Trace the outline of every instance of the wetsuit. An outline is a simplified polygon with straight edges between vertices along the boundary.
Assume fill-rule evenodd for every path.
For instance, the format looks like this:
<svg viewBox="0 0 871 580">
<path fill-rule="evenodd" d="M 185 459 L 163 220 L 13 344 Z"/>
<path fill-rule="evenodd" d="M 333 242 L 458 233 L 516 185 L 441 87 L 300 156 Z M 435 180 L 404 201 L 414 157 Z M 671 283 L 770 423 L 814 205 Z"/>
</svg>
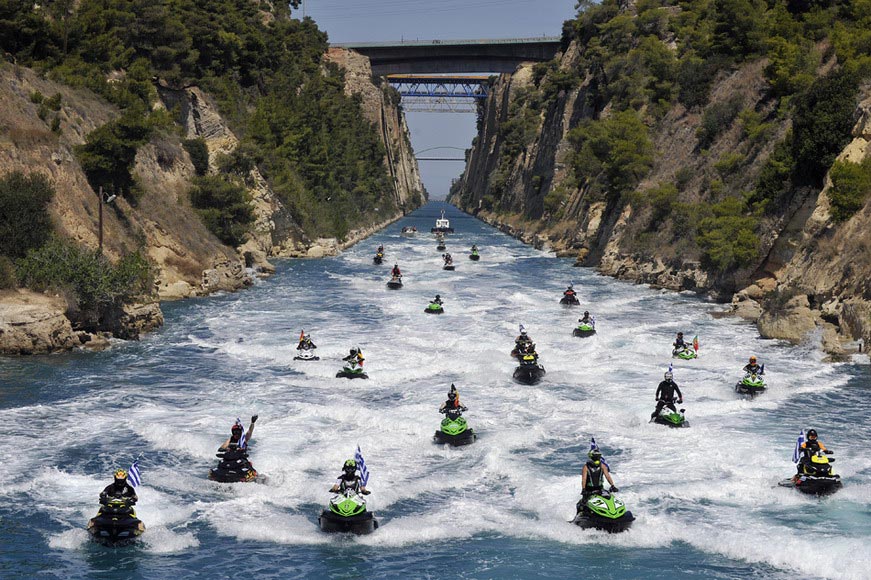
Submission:
<svg viewBox="0 0 871 580">
<path fill-rule="evenodd" d="M 682 400 L 682 394 L 678 386 L 674 381 L 669 379 L 659 383 L 655 396 L 657 400 L 656 410 L 652 413 L 651 418 L 655 418 L 661 411 L 664 407 L 668 407 L 672 412 L 678 412 L 673 402 L 676 400 Z M 674 396 L 677 392 L 677 398 Z"/>
<path fill-rule="evenodd" d="M 361 478 L 355 474 L 349 477 L 343 473 L 337 479 L 335 484 L 338 488 L 339 493 L 343 493 L 347 489 L 352 489 L 358 493 L 362 492 Z"/>
<path fill-rule="evenodd" d="M 586 484 L 582 492 L 582 496 L 577 505 L 577 512 L 587 511 L 586 504 L 591 495 L 598 493 L 602 493 L 603 489 L 604 473 L 601 461 L 598 466 L 589 459 L 585 465 L 587 472 Z"/>
<path fill-rule="evenodd" d="M 673 344 L 675 350 L 681 350 L 688 349 L 689 345 L 685 342 L 683 338 L 677 338 L 675 342 Z"/>
<path fill-rule="evenodd" d="M 399 268 L 398 267 L 394 267 L 391 272 L 391 275 L 396 278 L 402 277 L 401 276 L 401 272 Z"/>
<path fill-rule="evenodd" d="M 308 350 L 317 348 L 315 344 L 309 339 L 304 339 L 299 342 L 297 349 L 300 350 Z"/>
<path fill-rule="evenodd" d="M 592 320 L 590 316 L 585 316 L 580 319 L 579 318 L 579 323 L 584 324 L 592 324 Z"/>
<path fill-rule="evenodd" d="M 745 373 L 751 374 L 755 374 L 757 375 L 762 374 L 762 367 L 757 364 L 747 364 L 743 369 Z"/>
</svg>

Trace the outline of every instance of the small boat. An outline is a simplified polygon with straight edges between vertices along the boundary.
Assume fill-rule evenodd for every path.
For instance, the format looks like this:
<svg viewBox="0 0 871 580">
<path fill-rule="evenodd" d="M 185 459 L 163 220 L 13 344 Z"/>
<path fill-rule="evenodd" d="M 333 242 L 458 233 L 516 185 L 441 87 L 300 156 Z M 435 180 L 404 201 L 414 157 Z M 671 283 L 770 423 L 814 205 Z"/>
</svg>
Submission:
<svg viewBox="0 0 871 580">
<path fill-rule="evenodd" d="M 436 220 L 435 227 L 431 228 L 431 233 L 454 233 L 454 229 L 450 225 L 449 220 L 445 218 L 445 213 L 442 209 L 440 218 Z"/>
<path fill-rule="evenodd" d="M 410 226 L 403 227 L 401 232 L 401 236 L 405 237 L 410 238 L 416 237 L 417 231 L 416 227 Z"/>
</svg>

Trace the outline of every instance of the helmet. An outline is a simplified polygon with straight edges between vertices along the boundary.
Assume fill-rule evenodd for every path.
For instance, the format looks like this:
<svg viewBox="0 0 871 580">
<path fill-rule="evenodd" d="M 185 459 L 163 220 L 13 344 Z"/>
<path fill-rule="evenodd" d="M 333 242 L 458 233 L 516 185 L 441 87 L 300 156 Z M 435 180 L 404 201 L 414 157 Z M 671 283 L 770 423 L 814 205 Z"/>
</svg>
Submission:
<svg viewBox="0 0 871 580">
<path fill-rule="evenodd" d="M 113 475 L 115 480 L 126 480 L 128 475 L 127 471 L 123 469 L 118 469 L 114 471 Z"/>
<path fill-rule="evenodd" d="M 449 400 L 453 400 L 456 399 L 457 394 L 455 390 L 451 390 L 447 395 Z"/>
<path fill-rule="evenodd" d="M 677 335 L 678 337 L 682 337 L 683 336 L 683 332 L 678 332 Z"/>
<path fill-rule="evenodd" d="M 234 423 L 231 428 L 231 432 L 236 433 L 234 432 L 238 432 L 242 433 L 243 429 L 242 425 L 238 423 Z"/>
<path fill-rule="evenodd" d="M 807 436 L 809 440 L 812 436 L 815 440 L 817 437 L 817 433 L 815 429 L 809 429 L 807 433 Z"/>
<path fill-rule="evenodd" d="M 673 379 L 673 374 L 671 371 L 667 371 L 664 375 L 665 380 L 669 380 Z"/>
<path fill-rule="evenodd" d="M 589 312 L 588 311 L 584 311 L 584 316 L 588 316 L 589 314 Z"/>
<path fill-rule="evenodd" d="M 749 359 L 750 364 L 751 363 L 755 363 L 757 361 L 757 357 L 755 355 L 751 355 Z"/>
<path fill-rule="evenodd" d="M 519 331 L 521 336 L 526 336 L 527 334 L 526 330 L 525 329 L 523 329 Z"/>
<path fill-rule="evenodd" d="M 355 459 L 349 459 L 344 462 L 343 469 L 344 472 L 348 473 L 355 472 L 357 467 Z"/>
<path fill-rule="evenodd" d="M 438 294 L 436 294 L 435 298 L 438 299 L 440 299 L 440 295 Z"/>
<path fill-rule="evenodd" d="M 355 348 L 351 348 L 349 354 L 353 355 L 357 353 L 357 349 Z"/>
<path fill-rule="evenodd" d="M 602 457 L 602 452 L 597 449 L 592 449 L 588 454 L 589 459 L 595 464 L 598 465 Z"/>
</svg>

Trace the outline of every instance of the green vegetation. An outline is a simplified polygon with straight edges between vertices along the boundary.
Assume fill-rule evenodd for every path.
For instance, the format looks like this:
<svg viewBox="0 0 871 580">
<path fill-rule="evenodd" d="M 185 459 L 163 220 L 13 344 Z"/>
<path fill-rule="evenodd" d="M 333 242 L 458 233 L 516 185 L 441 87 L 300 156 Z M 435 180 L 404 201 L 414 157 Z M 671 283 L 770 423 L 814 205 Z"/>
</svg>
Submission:
<svg viewBox="0 0 871 580">
<path fill-rule="evenodd" d="M 569 132 L 568 139 L 576 149 L 571 163 L 580 184 L 589 184 L 590 192 L 595 195 L 603 195 L 610 199 L 619 199 L 631 192 L 653 165 L 653 151 L 647 128 L 634 111 L 629 110 L 617 113 L 610 117 L 595 121 L 585 121 Z"/>
<path fill-rule="evenodd" d="M 867 200 L 871 194 L 871 158 L 867 158 L 860 163 L 854 163 L 847 161 L 835 161 L 830 173 L 832 185 L 828 193 L 831 204 L 831 215 L 837 221 L 845 221 L 865 206 Z"/>
<path fill-rule="evenodd" d="M 36 173 L 26 175 L 21 172 L 14 172 L 0 178 L 0 255 L 13 259 L 23 257 L 29 251 L 40 246 L 48 240 L 53 230 L 52 222 L 48 210 L 48 206 L 55 194 L 53 187 L 44 175 Z"/>
<path fill-rule="evenodd" d="M 151 110 L 157 95 L 155 80 L 174 89 L 197 84 L 211 94 L 241 140 L 243 153 L 232 159 L 227 172 L 247 179 L 249 170 L 256 165 L 310 235 L 344 235 L 351 226 L 376 220 L 395 209 L 393 183 L 383 162 L 384 151 L 375 128 L 363 118 L 359 97 L 345 96 L 343 71 L 322 61 L 327 48 L 326 36 L 311 19 L 291 19 L 291 12 L 299 2 L 266 3 L 243 0 L 112 0 L 58 0 L 48 3 L 0 2 L 0 49 L 14 55 L 18 62 L 41 70 L 57 80 L 96 91 L 123 110 L 120 118 L 92 132 L 77 153 L 92 185 L 135 199 L 136 185 L 130 172 L 138 147 L 147 142 L 158 125 L 166 130 L 165 120 Z M 185 144 L 199 176 L 208 172 L 202 145 L 189 142 Z M 223 229 L 226 239 L 238 239 L 241 220 L 233 219 L 234 227 Z"/>
<path fill-rule="evenodd" d="M 205 141 L 201 138 L 183 140 L 182 144 L 189 155 L 197 176 L 204 176 L 208 172 L 209 166 L 209 153 Z"/>
<path fill-rule="evenodd" d="M 758 224 L 758 218 L 746 214 L 745 202 L 735 197 L 728 197 L 721 202 L 711 207 L 712 215 L 701 220 L 699 224 L 697 240 L 704 252 L 703 259 L 709 268 L 722 272 L 738 267 L 751 266 L 759 257 L 759 238 L 755 231 Z"/>
<path fill-rule="evenodd" d="M 150 293 L 152 284 L 152 272 L 147 260 L 140 252 L 128 254 L 115 265 L 99 253 L 87 250 L 69 241 L 54 237 L 39 248 L 30 250 L 17 264 L 17 277 L 21 284 L 38 291 L 50 290 L 64 293 L 69 304 L 71 317 L 85 328 L 95 328 L 110 310 L 135 297 Z"/>
<path fill-rule="evenodd" d="M 210 231 L 224 243 L 231 246 L 238 246 L 243 242 L 243 238 L 248 226 L 254 219 L 247 192 L 243 187 L 223 176 L 204 176 L 196 179 L 190 193 L 191 202 Z"/>
<path fill-rule="evenodd" d="M 699 147 L 705 149 L 709 147 L 719 135 L 728 129 L 732 124 L 738 115 L 742 108 L 742 99 L 740 95 L 734 95 L 725 101 L 712 104 L 706 108 L 703 114 L 701 124 L 697 131 L 696 135 L 699 141 Z"/>
</svg>

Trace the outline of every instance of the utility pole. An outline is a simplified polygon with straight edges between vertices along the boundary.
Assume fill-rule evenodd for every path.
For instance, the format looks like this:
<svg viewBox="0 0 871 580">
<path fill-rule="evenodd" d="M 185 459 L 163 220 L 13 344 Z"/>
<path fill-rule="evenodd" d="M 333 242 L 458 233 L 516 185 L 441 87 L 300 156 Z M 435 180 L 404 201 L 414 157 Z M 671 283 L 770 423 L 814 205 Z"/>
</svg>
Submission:
<svg viewBox="0 0 871 580">
<path fill-rule="evenodd" d="M 99 208 L 98 213 L 99 230 L 98 241 L 99 252 L 102 256 L 103 248 L 103 205 L 104 201 L 103 190 L 102 184 L 99 188 L 99 197 L 98 204 Z"/>
</svg>

